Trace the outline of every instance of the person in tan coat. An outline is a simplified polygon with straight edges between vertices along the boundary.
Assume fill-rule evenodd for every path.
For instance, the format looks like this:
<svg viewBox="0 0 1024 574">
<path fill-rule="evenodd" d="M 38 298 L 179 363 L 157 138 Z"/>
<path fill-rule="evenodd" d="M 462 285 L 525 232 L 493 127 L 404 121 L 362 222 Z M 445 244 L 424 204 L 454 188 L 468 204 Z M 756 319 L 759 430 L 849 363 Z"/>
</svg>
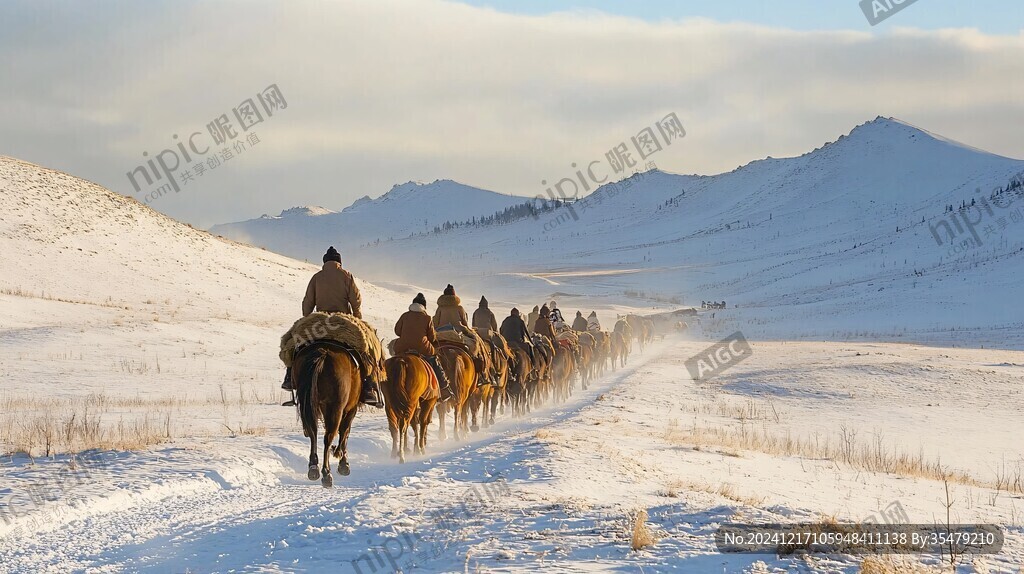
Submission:
<svg viewBox="0 0 1024 574">
<path fill-rule="evenodd" d="M 489 308 L 487 299 L 482 296 L 478 308 L 474 311 L 472 325 L 474 329 L 496 331 L 498 327 L 494 313 Z"/>
<path fill-rule="evenodd" d="M 307 316 L 315 311 L 333 313 L 337 312 L 350 314 L 361 319 L 361 295 L 351 273 L 342 268 L 340 254 L 332 245 L 323 258 L 323 268 L 312 277 L 308 285 L 302 305 L 303 316 Z"/>
<path fill-rule="evenodd" d="M 536 322 L 534 332 L 548 338 L 553 344 L 556 338 L 557 337 L 550 319 L 550 311 L 546 304 L 540 308 L 538 320 Z"/>
<path fill-rule="evenodd" d="M 419 292 L 408 309 L 399 319 L 395 326 L 395 333 L 398 337 L 394 344 L 394 352 L 396 356 L 403 353 L 415 353 L 423 357 L 429 363 L 436 373 L 441 391 L 440 400 L 445 401 L 452 396 L 450 385 L 446 375 L 437 360 L 436 353 L 437 340 L 430 315 L 426 312 L 426 300 L 423 294 Z"/>
<path fill-rule="evenodd" d="M 450 326 L 461 332 L 469 329 L 469 322 L 467 313 L 461 305 L 461 300 L 455 293 L 454 287 L 449 283 L 442 294 L 437 301 L 438 307 L 433 318 L 433 325 L 435 329 Z"/>
<path fill-rule="evenodd" d="M 303 316 L 307 316 L 316 311 L 330 313 L 346 313 L 361 319 L 361 295 L 351 273 L 342 268 L 340 253 L 331 245 L 323 257 L 323 268 L 313 276 L 308 284 L 302 307 Z M 362 381 L 360 402 L 380 408 L 384 406 L 379 387 L 369 376 L 364 365 L 360 362 Z M 291 369 L 287 369 L 282 389 L 291 390 Z M 293 406 L 293 401 L 288 401 L 284 406 Z"/>
</svg>

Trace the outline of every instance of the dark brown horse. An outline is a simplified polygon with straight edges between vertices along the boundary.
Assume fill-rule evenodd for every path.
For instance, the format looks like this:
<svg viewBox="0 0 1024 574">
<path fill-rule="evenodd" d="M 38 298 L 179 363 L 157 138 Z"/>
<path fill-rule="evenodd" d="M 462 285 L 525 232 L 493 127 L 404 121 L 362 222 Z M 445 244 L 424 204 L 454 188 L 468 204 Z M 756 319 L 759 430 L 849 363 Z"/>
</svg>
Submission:
<svg viewBox="0 0 1024 574">
<path fill-rule="evenodd" d="M 448 344 L 442 341 L 439 346 L 438 355 L 440 363 L 452 386 L 453 396 L 449 400 L 437 403 L 436 407 L 439 418 L 439 434 L 441 440 L 445 440 L 447 436 L 445 428 L 445 416 L 450 407 L 453 412 L 453 436 L 457 441 L 468 437 L 468 400 L 476 384 L 477 374 L 474 362 L 468 351 L 459 345 Z"/>
<path fill-rule="evenodd" d="M 559 402 L 563 402 L 569 398 L 572 383 L 575 372 L 575 359 L 572 349 L 556 343 L 556 350 L 551 369 L 552 386 L 555 400 Z"/>
<path fill-rule="evenodd" d="M 526 349 L 517 345 L 512 347 L 513 357 L 510 362 L 507 390 L 511 403 L 513 416 L 523 416 L 529 412 L 529 383 L 533 376 L 533 364 Z"/>
<path fill-rule="evenodd" d="M 339 457 L 338 469 L 339 475 L 346 476 L 351 472 L 347 457 L 347 441 L 359 402 L 361 383 L 359 367 L 343 347 L 330 341 L 317 341 L 298 351 L 293 363 L 292 384 L 297 390 L 297 406 L 305 434 L 310 438 L 309 466 L 307 475 L 310 481 L 320 479 L 324 487 L 331 487 L 333 483 L 330 467 L 329 450 L 336 436 L 340 437 L 339 443 L 334 449 L 334 454 Z M 316 445 L 319 419 L 324 420 L 323 462 L 321 467 L 318 460 Z"/>
<path fill-rule="evenodd" d="M 429 367 L 423 360 L 411 355 L 403 354 L 389 359 L 384 363 L 388 381 L 381 387 L 384 395 L 389 428 L 393 440 L 392 457 L 397 457 L 401 463 L 405 463 L 405 457 L 410 451 L 407 441 L 407 434 L 411 424 L 415 432 L 414 448 L 420 455 L 425 454 L 427 428 L 430 422 L 433 409 L 437 400 L 437 394 L 429 390 L 430 376 Z"/>
</svg>

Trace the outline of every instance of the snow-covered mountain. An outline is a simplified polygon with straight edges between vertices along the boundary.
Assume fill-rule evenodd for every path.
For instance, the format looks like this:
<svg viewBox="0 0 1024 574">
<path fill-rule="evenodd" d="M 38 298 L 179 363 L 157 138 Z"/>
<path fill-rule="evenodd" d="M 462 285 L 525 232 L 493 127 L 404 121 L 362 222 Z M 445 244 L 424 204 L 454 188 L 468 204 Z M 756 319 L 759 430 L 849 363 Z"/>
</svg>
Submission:
<svg viewBox="0 0 1024 574">
<path fill-rule="evenodd" d="M 334 243 L 344 254 L 363 244 L 407 236 L 412 233 L 422 233 L 446 222 L 459 222 L 483 215 L 490 215 L 507 207 L 525 202 L 527 198 L 505 195 L 464 185 L 450 180 L 439 180 L 431 183 L 411 182 L 395 186 L 388 192 L 375 199 L 365 196 L 338 212 L 321 207 L 297 207 L 285 210 L 277 217 L 265 216 L 257 219 L 213 226 L 211 233 L 245 242 L 299 259 L 314 258 L 326 248 L 325 242 Z"/>
<path fill-rule="evenodd" d="M 364 275 L 429 284 L 457 281 L 487 292 L 514 285 L 539 296 L 554 293 L 630 296 L 653 303 L 675 301 L 698 305 L 702 299 L 742 305 L 765 333 L 829 337 L 847 332 L 875 332 L 897 337 L 905 329 L 941 332 L 962 328 L 1019 325 L 1023 318 L 984 304 L 985 295 L 1018 293 L 1012 270 L 1020 265 L 1024 240 L 1024 201 L 1012 191 L 1001 196 L 1007 208 L 996 207 L 990 196 L 1024 171 L 1024 161 L 997 156 L 941 137 L 894 119 L 876 118 L 835 141 L 799 157 L 760 160 L 717 176 L 689 176 L 650 171 L 600 188 L 582 202 L 535 219 L 526 218 L 510 224 L 471 227 L 382 241 L 350 253 L 348 263 Z M 315 245 L 337 237 L 313 226 L 276 219 L 281 237 L 261 235 L 261 244 L 274 251 L 288 252 L 296 235 Z M 396 199 L 386 208 L 389 215 L 404 211 L 409 218 L 420 206 Z M 381 206 L 365 203 L 361 211 L 369 220 Z M 779 306 L 792 306 L 784 327 L 779 323 Z"/>
</svg>

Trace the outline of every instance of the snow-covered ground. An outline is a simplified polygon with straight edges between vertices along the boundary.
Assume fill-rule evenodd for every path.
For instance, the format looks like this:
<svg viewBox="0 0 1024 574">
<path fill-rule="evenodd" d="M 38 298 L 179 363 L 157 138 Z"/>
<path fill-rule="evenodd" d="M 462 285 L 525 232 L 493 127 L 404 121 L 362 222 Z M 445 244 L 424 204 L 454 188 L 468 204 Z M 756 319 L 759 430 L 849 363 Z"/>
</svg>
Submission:
<svg viewBox="0 0 1024 574">
<path fill-rule="evenodd" d="M 448 238 L 488 253 L 436 264 L 452 276 L 469 311 L 483 292 L 499 317 L 556 296 L 567 317 L 595 308 L 607 327 L 620 312 L 674 307 L 670 297 L 721 299 L 757 292 L 739 308 L 700 313 L 685 334 L 672 333 L 564 405 L 550 406 L 518 420 L 506 415 L 464 443 L 438 441 L 436 424 L 431 429 L 427 456 L 400 466 L 389 458 L 390 440 L 382 411 L 369 409 L 358 414 L 350 443 L 351 477 L 337 478 L 331 491 L 305 479 L 307 447 L 293 410 L 280 407 L 278 337 L 297 315 L 305 283 L 315 266 L 195 230 L 87 182 L 9 158 L 0 158 L 0 452 L 0 549 L 0 572 L 282 572 L 503 571 L 858 572 L 862 559 L 848 556 L 723 555 L 714 549 L 714 529 L 723 522 L 865 521 L 899 514 L 912 523 L 944 520 L 947 497 L 941 474 L 948 472 L 954 522 L 997 522 L 1008 535 L 1002 554 L 962 563 L 960 572 L 1017 572 L 1024 560 L 1021 519 L 1022 352 L 1012 305 L 979 303 L 1012 296 L 1018 288 L 1012 260 L 959 260 L 910 279 L 864 254 L 871 277 L 838 283 L 811 270 L 848 273 L 812 252 L 762 261 L 722 242 L 723 268 L 708 268 L 711 252 L 691 263 L 668 261 L 625 236 L 553 261 L 535 238 L 504 225 L 491 232 L 461 231 Z M 422 289 L 433 307 L 438 278 L 361 281 L 367 318 L 384 338 L 415 292 Z M 712 380 L 693 381 L 682 363 L 737 329 L 748 335 L 753 353 Z M 405 257 L 426 257 L 443 239 L 433 238 L 372 252 L 382 267 L 404 264 Z M 957 301 L 962 293 L 976 319 L 955 332 L 948 329 L 949 312 L 933 321 L 927 311 L 936 300 Z M 638 551 L 629 549 L 635 515 L 644 509 L 656 543 Z M 678 278 L 707 268 L 717 297 L 690 294 Z M 813 230 L 789 227 L 788 246 L 765 244 L 777 253 L 796 249 L 798 236 L 816 238 Z M 105 446 L 73 456 L 65 451 L 89 440 Z M 684 258 L 702 251 L 679 240 Z M 991 297 L 977 295 L 985 281 L 996 290 Z M 901 124 L 882 124 L 869 130 L 904 130 Z M 728 271 L 743 264 L 764 275 Z M 508 268 L 486 271 L 508 256 Z M 363 252 L 341 249 L 358 262 Z M 649 233 L 667 233 L 668 222 Z"/>
</svg>

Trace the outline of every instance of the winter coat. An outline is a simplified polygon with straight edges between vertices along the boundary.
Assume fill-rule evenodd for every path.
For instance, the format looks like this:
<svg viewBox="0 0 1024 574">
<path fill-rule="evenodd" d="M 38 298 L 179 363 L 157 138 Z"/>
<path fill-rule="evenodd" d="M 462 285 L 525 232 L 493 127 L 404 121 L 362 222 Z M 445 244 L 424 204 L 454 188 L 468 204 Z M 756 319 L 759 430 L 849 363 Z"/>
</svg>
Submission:
<svg viewBox="0 0 1024 574">
<path fill-rule="evenodd" d="M 315 310 L 323 312 L 341 312 L 351 314 L 361 319 L 361 296 L 358 288 L 351 273 L 342 268 L 340 264 L 334 261 L 328 261 L 323 264 L 323 268 L 312 277 L 308 285 L 302 305 L 303 316 L 307 316 Z"/>
<path fill-rule="evenodd" d="M 504 337 L 509 344 L 529 343 L 530 339 L 527 327 L 521 316 L 515 316 L 511 315 L 503 320 L 500 330 L 501 337 Z"/>
<path fill-rule="evenodd" d="M 578 314 L 574 321 L 572 325 L 572 329 L 576 331 L 586 331 L 588 328 L 588 324 L 587 319 L 580 314 Z"/>
<path fill-rule="evenodd" d="M 539 316 L 539 307 L 535 306 L 533 310 L 528 314 L 528 318 L 527 325 L 530 333 L 535 333 L 535 325 L 537 320 Z"/>
<path fill-rule="evenodd" d="M 429 356 L 436 354 L 435 344 L 437 343 L 436 336 L 431 319 L 422 305 L 414 303 L 409 308 L 399 319 L 395 326 L 395 334 L 399 337 L 394 345 L 395 355 L 410 351 Z"/>
<path fill-rule="evenodd" d="M 461 299 L 456 295 L 443 295 L 438 298 L 437 303 L 438 307 L 433 318 L 433 326 L 436 328 L 448 325 L 456 325 L 460 324 L 468 329 L 469 323 L 467 314 L 461 306 Z"/>
<path fill-rule="evenodd" d="M 553 325 L 547 315 L 540 315 L 536 322 L 534 332 L 537 334 L 544 335 L 553 341 L 555 338 L 555 333 Z"/>
<path fill-rule="evenodd" d="M 481 303 L 480 307 L 473 313 L 472 324 L 473 328 L 484 330 L 497 330 L 497 323 L 494 313 L 488 308 L 486 304 Z"/>
<path fill-rule="evenodd" d="M 592 331 L 601 331 L 601 325 L 596 315 L 596 313 L 592 313 L 587 320 L 587 330 Z"/>
</svg>

